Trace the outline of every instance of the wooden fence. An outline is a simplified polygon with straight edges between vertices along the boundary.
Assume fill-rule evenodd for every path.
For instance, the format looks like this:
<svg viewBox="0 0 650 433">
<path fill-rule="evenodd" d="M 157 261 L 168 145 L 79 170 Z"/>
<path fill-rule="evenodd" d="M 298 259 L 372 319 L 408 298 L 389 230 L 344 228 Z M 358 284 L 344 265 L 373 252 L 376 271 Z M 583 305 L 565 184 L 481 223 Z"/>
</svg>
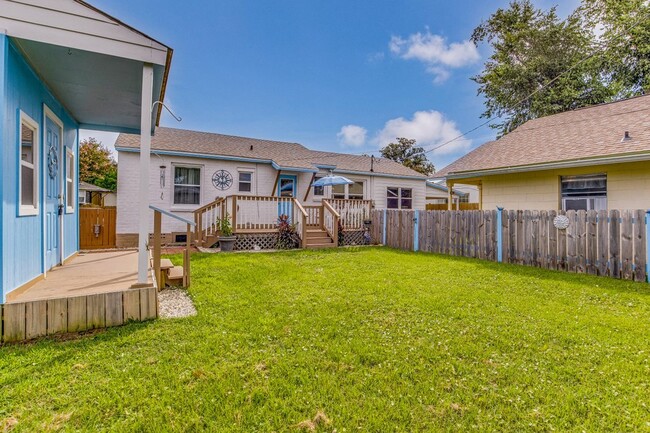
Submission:
<svg viewBox="0 0 650 433">
<path fill-rule="evenodd" d="M 158 295 L 157 288 L 136 289 L 109 293 L 95 294 L 77 297 L 30 301 L 0 305 L 1 321 L 1 339 L 2 343 L 18 342 L 54 334 L 78 332 L 87 330 L 119 326 L 129 321 L 144 321 L 158 317 Z"/>
<path fill-rule="evenodd" d="M 578 273 L 583 273 L 637 281 L 646 281 L 647 245 L 647 231 L 646 214 L 645 210 L 579 211 L 418 211 L 374 210 L 371 234 L 375 242 L 400 249 L 415 250 L 496 261 Z M 554 220 L 559 215 L 566 215 L 569 227 L 562 229 L 555 228 Z"/>
<path fill-rule="evenodd" d="M 82 207 L 79 210 L 79 235 L 80 249 L 95 249 L 116 248 L 116 207 L 104 208 Z"/>
</svg>

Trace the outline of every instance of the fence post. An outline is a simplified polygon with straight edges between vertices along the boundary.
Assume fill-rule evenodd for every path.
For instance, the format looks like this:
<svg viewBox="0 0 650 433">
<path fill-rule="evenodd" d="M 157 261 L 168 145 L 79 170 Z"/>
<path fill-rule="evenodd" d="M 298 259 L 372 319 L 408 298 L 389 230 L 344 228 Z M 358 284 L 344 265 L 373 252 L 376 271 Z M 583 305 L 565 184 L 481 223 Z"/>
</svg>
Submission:
<svg viewBox="0 0 650 433">
<path fill-rule="evenodd" d="M 386 231 L 387 225 L 386 218 L 387 220 L 387 210 L 385 209 L 383 209 L 383 226 L 382 241 L 382 245 L 386 246 L 387 235 Z"/>
<path fill-rule="evenodd" d="M 646 281 L 650 283 L 650 210 L 647 210 L 645 215 L 646 233 Z"/>
<path fill-rule="evenodd" d="M 503 260 L 503 239 L 502 233 L 503 229 L 502 225 L 503 207 L 497 206 L 497 260 L 500 264 Z"/>
<path fill-rule="evenodd" d="M 414 247 L 414 251 L 417 252 L 419 249 L 419 234 L 418 236 L 419 230 L 419 210 L 415 210 L 414 215 L 414 244 L 413 242 Z"/>
</svg>

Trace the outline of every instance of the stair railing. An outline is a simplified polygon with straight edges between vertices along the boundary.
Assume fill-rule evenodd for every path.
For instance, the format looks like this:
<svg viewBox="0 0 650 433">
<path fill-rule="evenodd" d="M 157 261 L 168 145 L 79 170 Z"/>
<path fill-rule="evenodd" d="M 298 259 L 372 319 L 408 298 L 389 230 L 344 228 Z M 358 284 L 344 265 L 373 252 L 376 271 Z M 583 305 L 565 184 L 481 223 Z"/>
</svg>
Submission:
<svg viewBox="0 0 650 433">
<path fill-rule="evenodd" d="M 332 206 L 327 200 L 323 200 L 323 226 L 325 230 L 332 239 L 334 243 L 335 247 L 338 247 L 338 227 L 339 223 L 340 215 Z"/>
<path fill-rule="evenodd" d="M 194 211 L 195 235 L 195 240 L 199 246 L 210 237 L 217 235 L 218 230 L 217 219 L 225 217 L 226 208 L 225 204 L 226 200 L 225 198 L 220 198 Z"/>
<path fill-rule="evenodd" d="M 163 281 L 161 271 L 161 241 L 162 215 L 170 217 L 186 224 L 186 247 L 183 253 L 183 287 L 188 288 L 190 285 L 190 254 L 192 229 L 196 223 L 164 210 L 151 205 L 148 207 L 154 211 L 153 263 L 155 283 L 159 291 L 164 288 L 160 286 L 160 282 Z"/>
<path fill-rule="evenodd" d="M 299 233 L 301 240 L 302 245 L 304 246 L 306 241 L 307 222 L 308 218 L 308 214 L 304 208 L 296 198 L 293 198 L 293 224 L 295 224 L 297 233 Z"/>
</svg>

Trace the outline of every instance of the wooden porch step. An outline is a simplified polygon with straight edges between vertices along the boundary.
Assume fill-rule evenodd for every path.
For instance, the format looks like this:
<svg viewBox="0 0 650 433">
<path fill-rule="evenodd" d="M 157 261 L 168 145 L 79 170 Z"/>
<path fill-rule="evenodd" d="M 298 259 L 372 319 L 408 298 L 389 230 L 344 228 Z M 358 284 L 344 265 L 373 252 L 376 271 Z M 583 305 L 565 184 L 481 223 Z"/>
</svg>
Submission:
<svg viewBox="0 0 650 433">
<path fill-rule="evenodd" d="M 328 235 L 326 231 L 321 229 L 307 229 L 306 232 L 307 238 L 313 238 L 328 237 Z"/>
<path fill-rule="evenodd" d="M 182 266 L 174 266 L 174 267 L 168 270 L 167 279 L 167 281 L 171 283 L 174 282 L 178 282 L 182 283 L 184 270 Z"/>
</svg>

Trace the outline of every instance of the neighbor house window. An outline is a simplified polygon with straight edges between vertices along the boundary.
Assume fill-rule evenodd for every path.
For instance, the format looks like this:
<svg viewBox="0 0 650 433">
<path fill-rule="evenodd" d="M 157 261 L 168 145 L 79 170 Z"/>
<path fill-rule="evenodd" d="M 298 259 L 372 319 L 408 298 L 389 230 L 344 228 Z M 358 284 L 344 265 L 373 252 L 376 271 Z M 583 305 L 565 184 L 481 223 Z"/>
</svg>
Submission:
<svg viewBox="0 0 650 433">
<path fill-rule="evenodd" d="M 457 200 L 461 203 L 469 203 L 469 194 L 467 194 L 465 195 L 459 196 L 459 200 Z"/>
<path fill-rule="evenodd" d="M 200 189 L 201 169 L 197 167 L 174 166 L 174 205 L 196 205 L 200 204 Z"/>
<path fill-rule="evenodd" d="M 70 149 L 66 149 L 66 212 L 70 213 L 74 212 L 75 202 L 75 185 L 74 181 L 75 175 L 75 165 L 74 154 Z"/>
<path fill-rule="evenodd" d="M 412 209 L 412 189 L 408 188 L 388 187 L 387 190 L 387 209 Z"/>
<path fill-rule="evenodd" d="M 38 156 L 39 152 L 38 141 L 38 124 L 26 114 L 21 112 L 20 115 L 20 134 L 19 141 L 20 145 L 19 190 L 19 215 L 36 215 L 38 212 L 39 193 L 38 184 Z"/>
<path fill-rule="evenodd" d="M 561 185 L 562 209 L 566 211 L 571 210 L 607 210 L 607 178 L 606 174 L 595 174 L 597 175 L 575 176 L 565 176 L 561 177 Z"/>
<path fill-rule="evenodd" d="M 364 182 L 357 181 L 353 184 L 347 185 L 336 185 L 332 187 L 332 197 L 335 199 L 341 199 L 364 200 Z"/>
<path fill-rule="evenodd" d="M 313 195 L 316 196 L 324 196 L 324 187 L 322 186 L 314 186 L 313 189 Z M 315 182 L 323 178 L 325 176 L 317 176 L 314 178 L 314 182 Z"/>
<path fill-rule="evenodd" d="M 239 177 L 239 192 L 251 192 L 252 190 L 252 178 L 253 174 L 250 172 L 240 172 L 238 173 Z"/>
</svg>

